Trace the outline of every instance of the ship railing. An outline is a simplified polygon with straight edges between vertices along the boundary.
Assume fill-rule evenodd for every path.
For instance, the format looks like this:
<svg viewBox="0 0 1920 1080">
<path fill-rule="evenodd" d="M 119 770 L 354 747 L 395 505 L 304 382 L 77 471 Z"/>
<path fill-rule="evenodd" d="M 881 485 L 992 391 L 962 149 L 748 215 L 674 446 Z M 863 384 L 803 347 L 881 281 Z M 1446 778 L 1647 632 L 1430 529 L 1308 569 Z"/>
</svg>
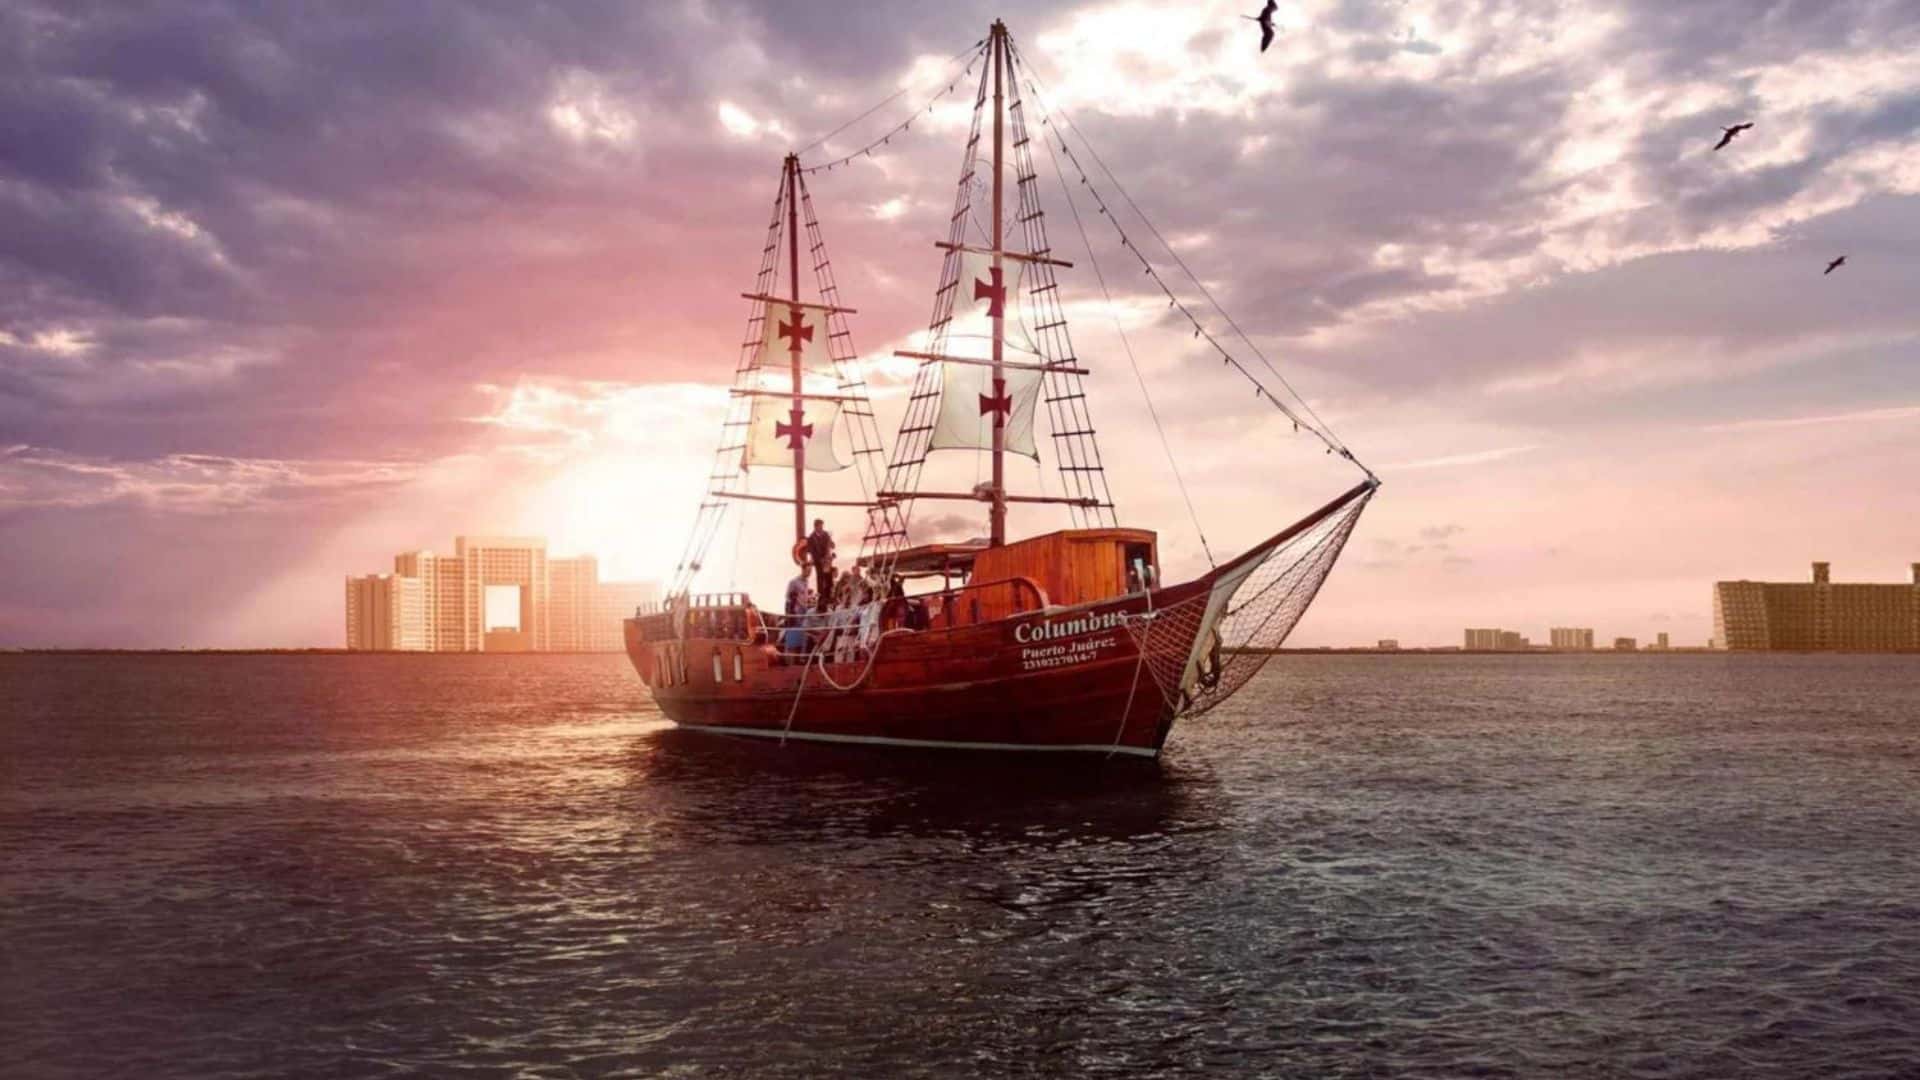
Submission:
<svg viewBox="0 0 1920 1080">
<path fill-rule="evenodd" d="M 889 601 L 883 624 L 887 629 L 902 628 L 913 630 L 949 630 L 998 620 L 1048 607 L 1046 591 L 1028 576 L 1011 576 L 982 582 L 970 582 L 962 587 L 908 597 L 896 597 Z"/>
<path fill-rule="evenodd" d="M 726 592 L 673 597 L 663 602 L 644 604 L 637 609 L 635 618 L 641 641 L 651 642 L 693 638 L 746 641 L 755 640 L 761 631 L 761 616 L 746 593 Z"/>
<path fill-rule="evenodd" d="M 635 618 L 670 612 L 683 607 L 690 610 L 702 608 L 725 608 L 750 605 L 748 594 L 740 592 L 722 592 L 718 593 L 687 594 L 667 598 L 663 600 L 643 602 L 635 607 Z"/>
<path fill-rule="evenodd" d="M 759 614 L 766 631 L 765 641 L 782 665 L 809 663 L 823 656 L 830 663 L 863 662 L 878 642 L 881 631 L 881 617 L 886 604 L 878 602 L 830 609 L 826 611 L 789 614 L 765 612 Z"/>
<path fill-rule="evenodd" d="M 863 660 L 885 633 L 897 631 L 955 630 L 1047 608 L 1048 593 L 1030 577 L 1017 575 L 924 594 L 814 612 L 784 614 L 756 609 L 744 593 L 695 594 L 671 599 L 637 615 L 641 642 L 695 639 L 733 641 L 770 647 L 781 663 L 798 663 L 826 654 L 832 662 Z"/>
</svg>

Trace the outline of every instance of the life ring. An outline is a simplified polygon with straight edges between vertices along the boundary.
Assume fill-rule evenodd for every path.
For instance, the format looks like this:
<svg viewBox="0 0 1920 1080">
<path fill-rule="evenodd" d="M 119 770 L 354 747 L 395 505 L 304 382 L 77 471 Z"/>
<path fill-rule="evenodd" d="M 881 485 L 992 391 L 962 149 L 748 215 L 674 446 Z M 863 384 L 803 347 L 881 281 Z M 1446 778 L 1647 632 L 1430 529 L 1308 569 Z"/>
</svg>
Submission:
<svg viewBox="0 0 1920 1080">
<path fill-rule="evenodd" d="M 809 565 L 809 558 L 808 545 L 804 539 L 796 542 L 791 551 L 792 558 L 796 565 L 803 568 Z"/>
</svg>

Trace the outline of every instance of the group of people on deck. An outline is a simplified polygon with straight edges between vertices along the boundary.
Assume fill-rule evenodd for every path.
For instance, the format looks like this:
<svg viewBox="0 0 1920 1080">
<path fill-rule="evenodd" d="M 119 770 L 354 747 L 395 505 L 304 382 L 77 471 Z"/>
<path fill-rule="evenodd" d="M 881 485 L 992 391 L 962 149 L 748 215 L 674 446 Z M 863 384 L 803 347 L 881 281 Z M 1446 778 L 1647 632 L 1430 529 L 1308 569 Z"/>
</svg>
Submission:
<svg viewBox="0 0 1920 1080">
<path fill-rule="evenodd" d="M 777 643 L 782 663 L 807 663 L 814 655 L 824 654 L 836 663 L 855 660 L 862 645 L 870 647 L 877 636 L 881 606 L 888 597 L 903 595 L 897 578 L 888 589 L 855 568 L 836 573 L 834 562 L 836 547 L 821 518 L 813 521 L 813 530 L 795 550 L 800 569 L 786 587 L 783 625 Z"/>
<path fill-rule="evenodd" d="M 673 618 L 674 633 L 679 637 L 748 640 L 776 655 L 779 665 L 805 665 L 821 658 L 836 664 L 857 661 L 880 640 L 884 613 L 890 626 L 907 630 L 928 630 L 931 621 L 926 597 L 907 597 L 900 578 L 856 568 L 837 573 L 834 567 L 835 545 L 821 518 L 814 520 L 812 532 L 794 550 L 799 569 L 786 586 L 783 613 L 779 618 L 765 611 L 750 619 L 753 604 L 742 595 L 739 603 L 716 606 L 688 604 L 688 597 L 669 598 L 665 609 Z"/>
</svg>

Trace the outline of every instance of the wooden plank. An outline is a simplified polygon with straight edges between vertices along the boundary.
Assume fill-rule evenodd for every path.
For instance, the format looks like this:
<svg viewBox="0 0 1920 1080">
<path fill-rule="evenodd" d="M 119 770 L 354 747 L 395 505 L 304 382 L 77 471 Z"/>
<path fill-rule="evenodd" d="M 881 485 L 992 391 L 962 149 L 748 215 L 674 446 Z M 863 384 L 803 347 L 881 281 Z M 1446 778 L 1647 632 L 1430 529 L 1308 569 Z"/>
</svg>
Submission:
<svg viewBox="0 0 1920 1080">
<path fill-rule="evenodd" d="M 991 496 L 969 492 L 911 492 L 883 491 L 879 493 L 881 498 L 894 500 L 915 499 L 929 499 L 991 502 Z M 1091 508 L 1100 505 L 1096 499 L 1084 497 L 1058 497 L 1008 494 L 1003 498 L 1010 503 L 1055 504 L 1073 505 Z"/>
<path fill-rule="evenodd" d="M 845 314 L 858 314 L 857 309 L 828 305 L 800 302 L 778 297 L 755 293 L 741 293 L 742 298 L 783 306 Z"/>
<path fill-rule="evenodd" d="M 803 400 L 841 402 L 867 400 L 857 395 L 837 395 L 802 393 L 797 395 L 789 391 L 735 388 L 730 391 L 730 395 L 738 397 L 768 397 L 786 399 L 797 397 Z"/>
<path fill-rule="evenodd" d="M 894 356 L 925 361 L 990 367 L 994 365 L 991 360 L 905 350 L 894 350 Z M 1003 361 L 1000 366 L 1005 369 L 1040 371 L 1079 375 L 1090 375 L 1089 370 L 1053 362 L 1043 363 L 1033 363 L 1017 361 Z"/>
<path fill-rule="evenodd" d="M 790 504 L 795 501 L 792 497 L 731 492 L 717 492 L 716 495 L 725 498 Z M 808 498 L 805 503 L 810 506 L 825 506 L 869 508 L 884 504 L 861 501 L 827 500 Z"/>
<path fill-rule="evenodd" d="M 1074 265 L 1068 261 L 1054 259 L 1044 255 L 1010 251 L 1002 249 L 997 252 L 1004 258 L 1023 262 L 1070 268 Z M 965 245 L 957 245 L 942 241 L 935 241 L 935 246 L 945 251 L 962 251 L 980 254 L 995 254 L 994 249 Z"/>
</svg>

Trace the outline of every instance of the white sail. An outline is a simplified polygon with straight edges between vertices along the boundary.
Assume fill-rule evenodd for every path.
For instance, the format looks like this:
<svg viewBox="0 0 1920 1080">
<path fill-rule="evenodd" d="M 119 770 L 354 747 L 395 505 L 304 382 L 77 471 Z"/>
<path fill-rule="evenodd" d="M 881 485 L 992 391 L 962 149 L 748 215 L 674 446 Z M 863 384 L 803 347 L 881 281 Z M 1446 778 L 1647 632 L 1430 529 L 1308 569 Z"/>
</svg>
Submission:
<svg viewBox="0 0 1920 1080">
<path fill-rule="evenodd" d="M 825 312 L 815 307 L 768 302 L 756 365 L 764 369 L 785 371 L 790 370 L 793 344 L 798 341 L 803 372 L 830 377 L 838 381 L 828 344 L 829 329 Z"/>
<path fill-rule="evenodd" d="M 806 471 L 829 472 L 847 468 L 849 464 L 838 455 L 834 439 L 840 410 L 840 402 L 811 399 L 802 399 L 802 415 L 796 429 L 792 415 L 793 403 L 790 397 L 781 394 L 754 397 L 742 461 L 743 468 L 764 465 L 792 468 L 794 464 L 794 445 L 804 446 Z"/>
<path fill-rule="evenodd" d="M 960 254 L 960 268 L 952 317 L 947 329 L 948 340 L 946 350 L 950 355 L 990 358 L 993 310 L 998 302 L 1005 314 L 1004 348 L 1018 353 L 1035 354 L 1037 350 L 1025 318 L 1024 291 L 1026 262 L 1003 258 L 1001 273 L 997 281 L 993 273 L 992 254 L 964 249 Z"/>
<path fill-rule="evenodd" d="M 993 444 L 993 419 L 996 411 L 1006 412 L 1004 450 L 1039 460 L 1034 433 L 1035 407 L 1042 381 L 1040 371 L 1029 368 L 1004 369 L 1003 385 L 996 394 L 990 365 L 940 361 L 942 384 L 940 408 L 931 437 L 930 449 L 991 449 Z"/>
</svg>

